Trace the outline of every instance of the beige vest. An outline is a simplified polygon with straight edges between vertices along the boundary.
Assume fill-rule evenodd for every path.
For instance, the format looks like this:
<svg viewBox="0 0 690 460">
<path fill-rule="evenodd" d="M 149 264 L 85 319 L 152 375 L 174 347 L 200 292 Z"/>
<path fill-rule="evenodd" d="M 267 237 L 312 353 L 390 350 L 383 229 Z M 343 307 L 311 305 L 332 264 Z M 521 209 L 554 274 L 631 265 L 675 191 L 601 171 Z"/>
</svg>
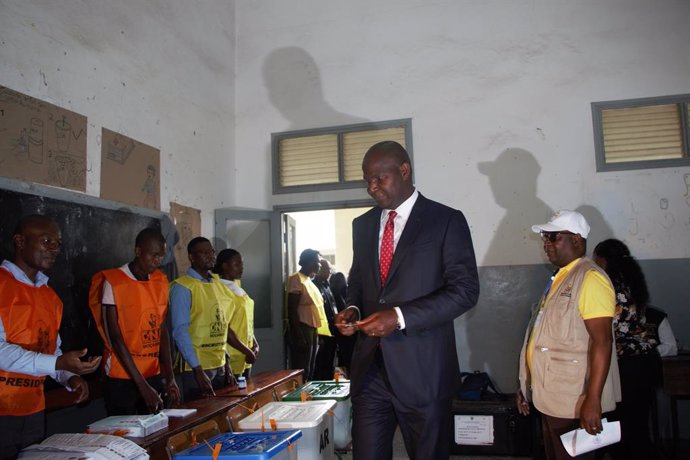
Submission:
<svg viewBox="0 0 690 460">
<path fill-rule="evenodd" d="M 596 270 L 605 275 L 603 271 L 588 258 L 583 257 L 577 265 L 572 268 L 546 302 L 540 320 L 535 325 L 535 320 L 539 310 L 535 311 L 526 334 L 520 358 L 520 384 L 523 394 L 533 401 L 536 408 L 544 414 L 559 418 L 576 419 L 580 417 L 580 408 L 585 396 L 589 376 L 588 355 L 590 338 L 578 308 L 580 293 L 585 274 L 590 270 Z M 611 352 L 611 361 L 601 398 L 602 413 L 613 410 L 617 401 L 621 399 L 620 384 L 614 341 Z M 532 356 L 531 370 L 527 365 L 525 355 L 531 332 L 534 323 L 534 350 Z M 544 303 L 543 295 L 539 305 Z"/>
</svg>

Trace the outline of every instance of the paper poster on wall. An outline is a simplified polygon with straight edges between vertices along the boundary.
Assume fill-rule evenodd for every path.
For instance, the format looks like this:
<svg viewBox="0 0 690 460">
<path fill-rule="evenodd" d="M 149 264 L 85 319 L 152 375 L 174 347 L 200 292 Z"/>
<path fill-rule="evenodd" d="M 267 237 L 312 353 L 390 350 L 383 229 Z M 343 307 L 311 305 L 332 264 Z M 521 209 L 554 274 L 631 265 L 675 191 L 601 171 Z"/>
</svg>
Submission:
<svg viewBox="0 0 690 460">
<path fill-rule="evenodd" d="M 190 265 L 187 250 L 187 245 L 191 239 L 201 235 L 201 227 L 200 210 L 175 203 L 170 201 L 170 215 L 179 235 L 179 239 L 178 243 L 175 247 L 175 257 L 180 274 L 185 274 Z"/>
<path fill-rule="evenodd" d="M 84 116 L 7 88 L 0 85 L 0 174 L 5 177 L 71 189 L 84 192 L 86 183 L 86 138 L 87 120 Z"/>
<path fill-rule="evenodd" d="M 455 433 L 455 443 L 459 445 L 493 445 L 494 441 L 494 437 L 493 416 L 469 415 L 454 415 Z"/>
<path fill-rule="evenodd" d="M 121 134 L 102 128 L 102 136 L 101 197 L 107 199 L 156 210 L 160 210 L 160 150 L 147 145 Z"/>
</svg>

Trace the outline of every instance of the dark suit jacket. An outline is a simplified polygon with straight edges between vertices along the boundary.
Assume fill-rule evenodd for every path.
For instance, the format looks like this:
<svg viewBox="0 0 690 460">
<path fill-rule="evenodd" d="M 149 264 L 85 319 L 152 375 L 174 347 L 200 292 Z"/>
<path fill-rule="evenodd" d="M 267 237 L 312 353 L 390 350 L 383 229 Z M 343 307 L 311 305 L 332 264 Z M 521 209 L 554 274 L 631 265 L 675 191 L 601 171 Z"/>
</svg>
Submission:
<svg viewBox="0 0 690 460">
<path fill-rule="evenodd" d="M 476 305 L 479 292 L 478 276 L 470 232 L 465 217 L 461 212 L 425 198 L 420 193 L 396 247 L 386 283 L 382 288 L 380 281 L 378 248 L 381 208 L 375 207 L 353 221 L 353 262 L 348 281 L 348 303 L 359 307 L 363 318 L 383 309 L 399 306 L 405 319 L 406 328 L 381 339 L 381 350 L 392 389 L 398 398 L 423 404 L 429 401 L 450 397 L 459 384 L 459 370 L 453 320 Z M 372 362 L 379 338 L 359 334 L 352 359 L 351 392 L 357 395 L 364 374 Z"/>
</svg>

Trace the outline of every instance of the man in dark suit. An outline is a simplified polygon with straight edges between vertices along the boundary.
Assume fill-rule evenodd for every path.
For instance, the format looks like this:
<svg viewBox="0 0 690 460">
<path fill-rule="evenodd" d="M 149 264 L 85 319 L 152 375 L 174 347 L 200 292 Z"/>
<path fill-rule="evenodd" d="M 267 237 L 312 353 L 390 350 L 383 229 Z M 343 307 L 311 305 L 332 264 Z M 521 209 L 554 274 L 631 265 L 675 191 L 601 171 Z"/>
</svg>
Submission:
<svg viewBox="0 0 690 460">
<path fill-rule="evenodd" d="M 351 393 L 353 408 L 353 453 L 355 460 L 392 458 L 392 442 L 397 424 L 400 427 L 409 457 L 413 459 L 448 459 L 452 433 L 451 400 L 459 382 L 459 370 L 453 320 L 474 306 L 478 298 L 479 286 L 475 258 L 468 225 L 461 212 L 425 198 L 412 185 L 412 168 L 408 154 L 400 144 L 388 140 L 372 146 L 365 155 L 362 166 L 368 192 L 378 205 L 353 221 L 353 264 L 349 275 L 348 302 L 350 306 L 338 314 L 335 322 L 342 334 L 351 335 L 359 331 L 352 360 Z"/>
</svg>

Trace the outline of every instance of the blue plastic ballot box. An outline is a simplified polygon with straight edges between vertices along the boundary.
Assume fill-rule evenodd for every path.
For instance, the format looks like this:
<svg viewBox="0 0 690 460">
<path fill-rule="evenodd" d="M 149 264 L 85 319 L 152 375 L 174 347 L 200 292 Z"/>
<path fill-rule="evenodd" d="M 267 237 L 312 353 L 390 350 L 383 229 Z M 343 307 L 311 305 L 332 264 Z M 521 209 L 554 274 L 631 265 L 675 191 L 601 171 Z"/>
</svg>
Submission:
<svg viewBox="0 0 690 460">
<path fill-rule="evenodd" d="M 290 430 L 288 431 L 256 432 L 230 432 L 220 434 L 207 440 L 208 445 L 204 442 L 174 455 L 174 459 L 181 460 L 212 460 L 213 450 L 220 443 L 219 460 L 298 460 L 297 448 L 299 439 L 302 435 L 300 430 Z"/>
</svg>

